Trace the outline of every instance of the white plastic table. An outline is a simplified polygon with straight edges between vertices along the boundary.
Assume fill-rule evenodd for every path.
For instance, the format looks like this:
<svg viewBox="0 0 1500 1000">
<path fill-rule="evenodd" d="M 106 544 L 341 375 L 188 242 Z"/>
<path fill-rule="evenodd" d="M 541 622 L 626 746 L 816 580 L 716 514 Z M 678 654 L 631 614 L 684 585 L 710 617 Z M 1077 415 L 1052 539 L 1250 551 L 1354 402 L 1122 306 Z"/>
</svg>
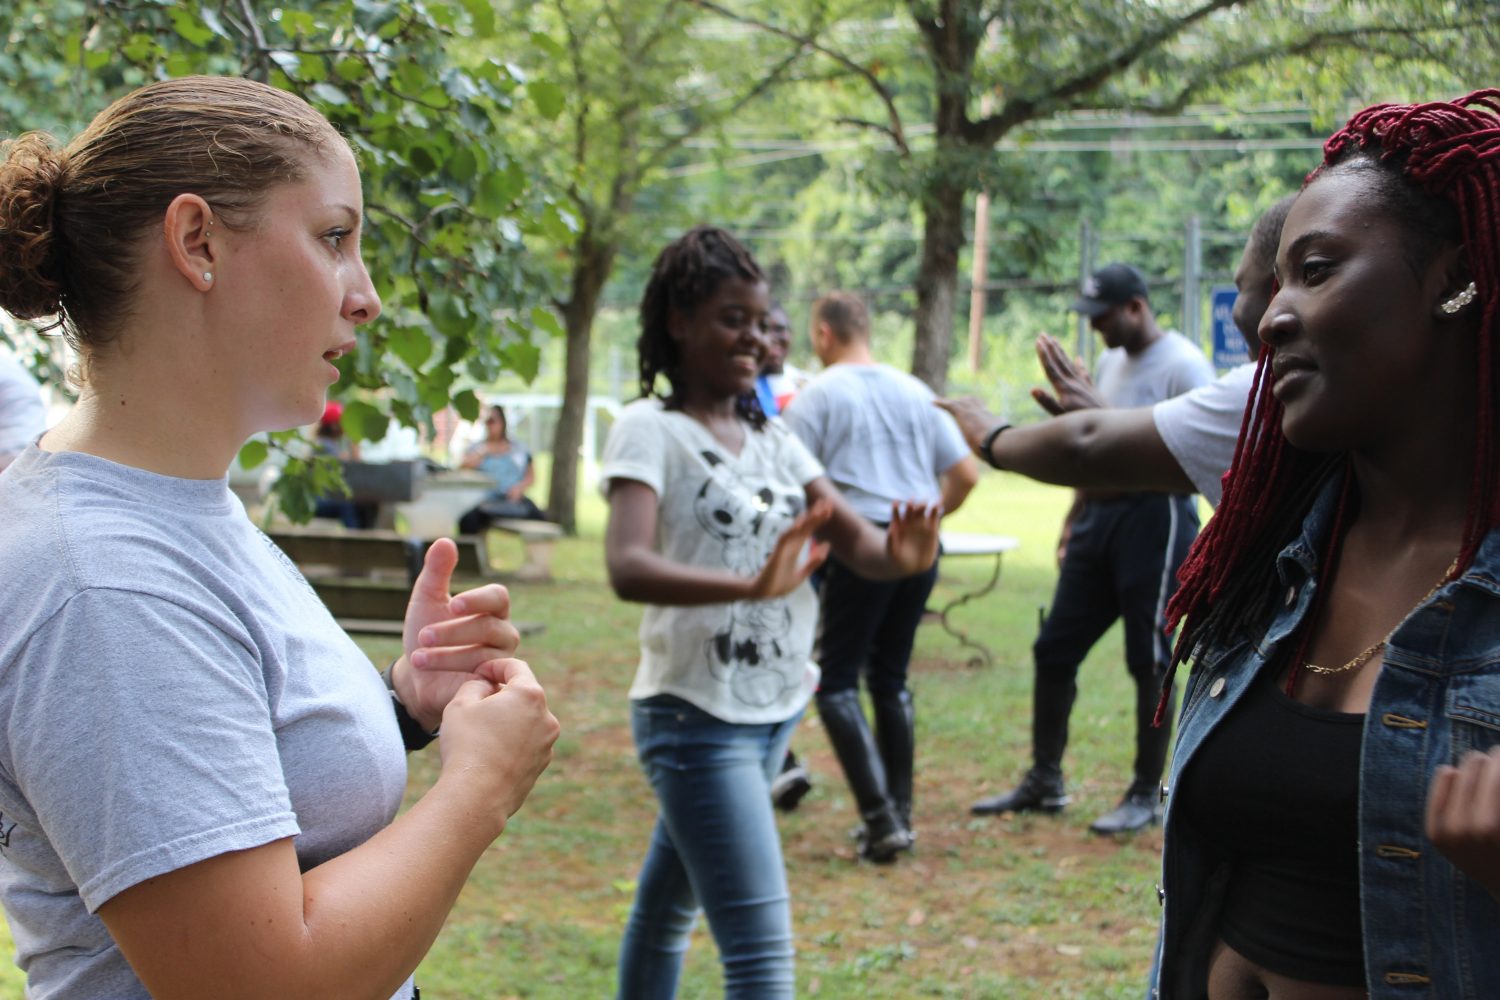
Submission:
<svg viewBox="0 0 1500 1000">
<path fill-rule="evenodd" d="M 988 666 L 995 659 L 991 650 L 950 623 L 949 616 L 955 609 L 992 591 L 998 583 L 1004 554 L 1016 548 L 1020 542 L 1011 536 L 942 531 L 940 535 L 943 560 L 963 558 L 993 558 L 993 570 L 988 580 L 979 588 L 960 594 L 937 611 L 940 624 L 964 646 L 977 651 L 968 662 L 971 667 Z"/>
</svg>

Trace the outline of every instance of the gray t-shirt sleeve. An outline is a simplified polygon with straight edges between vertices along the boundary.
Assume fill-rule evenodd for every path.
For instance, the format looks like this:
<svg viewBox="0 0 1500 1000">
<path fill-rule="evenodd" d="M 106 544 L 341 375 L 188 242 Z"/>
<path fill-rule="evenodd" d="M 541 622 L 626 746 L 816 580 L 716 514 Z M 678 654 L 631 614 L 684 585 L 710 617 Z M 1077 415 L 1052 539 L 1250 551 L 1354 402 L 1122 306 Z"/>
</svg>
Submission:
<svg viewBox="0 0 1500 1000">
<path fill-rule="evenodd" d="M 784 435 L 786 440 L 783 458 L 790 478 L 795 482 L 803 486 L 825 474 L 825 468 L 798 435 L 789 431 L 784 427 L 769 423 L 763 433 Z"/>
<path fill-rule="evenodd" d="M 941 476 L 963 459 L 971 454 L 966 442 L 954 418 L 933 405 L 933 412 L 936 423 L 934 436 L 935 454 L 935 475 Z"/>
<path fill-rule="evenodd" d="M 31 639 L 7 733 L 16 780 L 90 913 L 121 891 L 145 880 L 230 851 L 252 848 L 299 832 L 281 767 L 265 686 L 254 656 L 244 644 L 171 601 L 130 591 L 95 589 L 75 594 Z"/>
<path fill-rule="evenodd" d="M 822 452 L 825 403 L 823 385 L 813 382 L 789 402 L 780 418 L 785 426 L 815 455 Z"/>
<path fill-rule="evenodd" d="M 1221 480 L 1232 462 L 1256 367 L 1254 363 L 1238 366 L 1213 382 L 1155 405 L 1152 410 L 1153 421 L 1165 445 L 1201 494 L 1214 506 L 1221 498 Z"/>
</svg>

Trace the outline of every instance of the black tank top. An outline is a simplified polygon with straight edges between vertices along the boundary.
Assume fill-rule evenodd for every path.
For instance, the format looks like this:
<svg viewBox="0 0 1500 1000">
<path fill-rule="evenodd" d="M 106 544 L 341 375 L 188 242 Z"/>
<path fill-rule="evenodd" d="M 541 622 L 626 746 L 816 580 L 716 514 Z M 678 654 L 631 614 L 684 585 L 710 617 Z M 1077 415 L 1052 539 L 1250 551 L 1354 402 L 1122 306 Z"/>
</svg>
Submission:
<svg viewBox="0 0 1500 1000">
<path fill-rule="evenodd" d="M 1220 918 L 1219 934 L 1230 947 L 1267 970 L 1304 981 L 1349 986 L 1364 986 L 1358 871 L 1358 780 L 1364 715 L 1326 711 L 1295 702 L 1278 687 L 1273 671 L 1265 671 L 1202 745 L 1182 778 L 1182 808 L 1196 835 L 1229 860 L 1230 874 Z"/>
</svg>

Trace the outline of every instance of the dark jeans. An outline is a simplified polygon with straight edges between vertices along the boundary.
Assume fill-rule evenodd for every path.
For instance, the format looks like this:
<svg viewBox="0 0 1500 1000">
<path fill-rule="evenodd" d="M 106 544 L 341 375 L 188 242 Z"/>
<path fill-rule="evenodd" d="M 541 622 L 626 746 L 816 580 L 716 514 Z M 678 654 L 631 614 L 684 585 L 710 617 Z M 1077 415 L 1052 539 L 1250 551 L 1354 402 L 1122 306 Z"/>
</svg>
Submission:
<svg viewBox="0 0 1500 1000">
<path fill-rule="evenodd" d="M 831 556 L 825 563 L 820 588 L 821 616 L 818 643 L 818 661 L 822 670 L 819 693 L 831 694 L 857 687 L 861 670 L 867 670 L 867 686 L 872 694 L 897 693 L 905 688 L 915 633 L 938 575 L 937 563 L 925 572 L 895 580 L 876 581 L 861 577 Z"/>
<path fill-rule="evenodd" d="M 528 497 L 523 496 L 520 500 L 514 501 L 504 498 L 485 500 L 462 515 L 459 522 L 459 530 L 461 534 L 479 534 L 486 530 L 492 521 L 509 519 L 528 520 L 545 520 L 545 513 Z"/>
<path fill-rule="evenodd" d="M 1164 606 L 1176 587 L 1176 573 L 1198 531 L 1195 497 L 1164 494 L 1139 494 L 1086 503 L 1073 525 L 1050 611 L 1033 646 L 1035 673 L 1033 736 L 1035 765 L 1048 776 L 1059 776 L 1079 667 L 1093 645 L 1117 619 L 1123 619 L 1126 666 L 1138 688 L 1137 705 L 1153 704 L 1170 651 L 1163 627 Z M 1144 723 L 1137 712 L 1137 780 L 1152 782 L 1159 780 L 1171 727 L 1150 731 L 1148 711 Z"/>
</svg>

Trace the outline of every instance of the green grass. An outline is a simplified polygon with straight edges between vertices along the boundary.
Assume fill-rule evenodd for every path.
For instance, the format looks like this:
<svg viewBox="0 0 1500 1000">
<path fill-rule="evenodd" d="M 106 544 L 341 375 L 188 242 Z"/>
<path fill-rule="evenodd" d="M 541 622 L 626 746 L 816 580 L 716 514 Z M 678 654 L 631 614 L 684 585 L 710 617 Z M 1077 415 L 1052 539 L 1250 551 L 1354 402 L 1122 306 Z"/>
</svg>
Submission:
<svg viewBox="0 0 1500 1000">
<path fill-rule="evenodd" d="M 1055 580 L 1054 539 L 1070 494 L 1013 477 L 987 473 L 970 502 L 947 522 L 951 529 L 1015 535 L 1022 547 L 1007 556 L 996 591 L 957 610 L 954 623 L 995 650 L 992 667 L 970 668 L 967 651 L 935 624 L 922 626 L 912 667 L 919 717 L 916 853 L 894 867 L 858 864 L 847 834 L 856 821 L 854 807 L 816 718 L 810 715 L 793 742 L 816 772 L 815 790 L 781 824 L 794 905 L 800 995 L 823 997 L 1086 998 L 1135 997 L 1142 991 L 1158 914 L 1154 888 L 1160 832 L 1118 842 L 1089 835 L 1088 821 L 1113 806 L 1128 781 L 1133 742 L 1132 687 L 1122 664 L 1118 629 L 1105 636 L 1083 668 L 1067 764 L 1075 804 L 1064 817 L 979 819 L 967 814 L 972 799 L 1009 787 L 1025 767 L 1029 750 L 1030 644 Z M 507 832 L 481 859 L 442 935 L 417 975 L 425 993 L 441 998 L 600 998 L 612 995 L 615 958 L 638 864 L 656 810 L 630 748 L 626 694 L 634 669 L 639 608 L 616 600 L 605 584 L 600 541 L 605 511 L 596 493 L 586 490 L 580 508 L 580 537 L 559 543 L 551 584 L 513 587 L 514 617 L 546 624 L 522 649 L 545 686 L 563 729 L 553 764 Z M 686 964 L 680 995 L 686 1000 L 721 996 L 714 943 L 701 927 Z M 943 603 L 989 579 L 988 559 L 946 562 L 933 604 Z M 437 761 L 436 748 L 412 757 L 412 795 L 431 784 Z M 396 644 L 376 640 L 364 644 L 377 664 L 389 658 Z M 18 977 L 0 978 L 0 998 L 19 998 Z"/>
</svg>

